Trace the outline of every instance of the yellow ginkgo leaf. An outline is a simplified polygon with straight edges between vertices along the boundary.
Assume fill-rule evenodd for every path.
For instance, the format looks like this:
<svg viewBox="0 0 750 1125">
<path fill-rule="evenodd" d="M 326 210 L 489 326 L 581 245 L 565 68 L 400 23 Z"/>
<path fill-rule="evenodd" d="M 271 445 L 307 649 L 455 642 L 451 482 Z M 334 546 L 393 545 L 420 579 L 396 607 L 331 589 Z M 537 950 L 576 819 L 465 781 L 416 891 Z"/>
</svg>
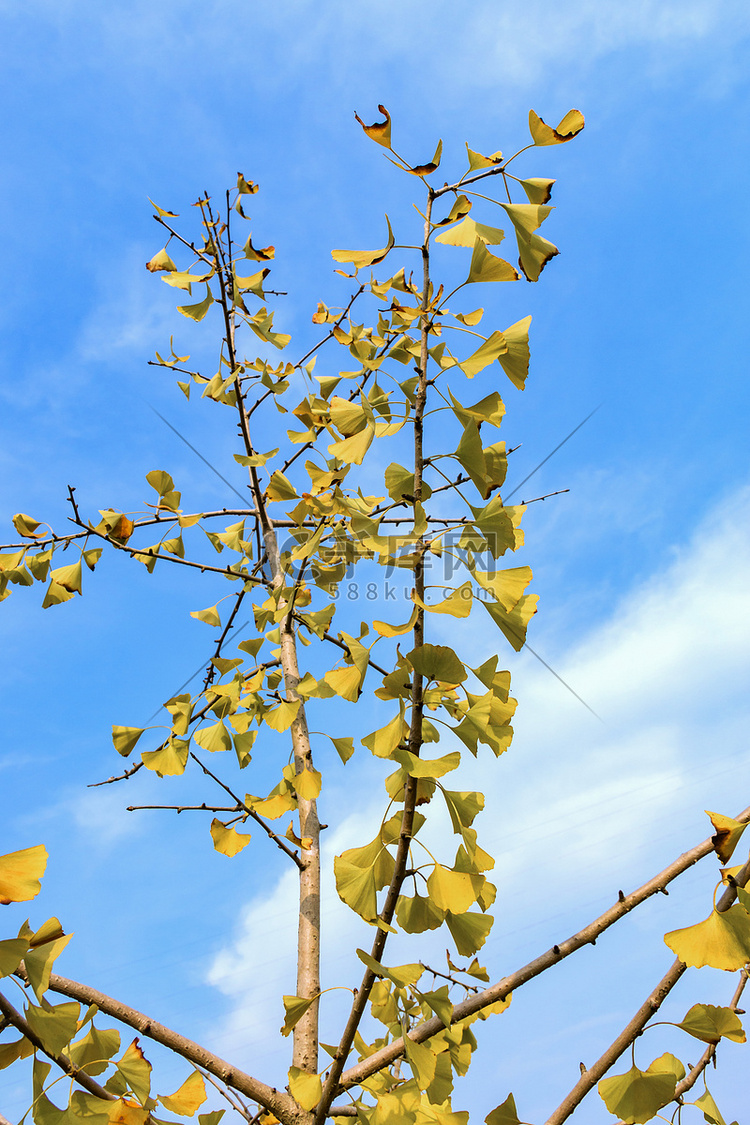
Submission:
<svg viewBox="0 0 750 1125">
<path fill-rule="evenodd" d="M 722 864 L 727 864 L 739 840 L 748 824 L 723 815 L 706 810 L 715 830 L 715 835 L 711 838 L 716 852 Z"/>
<path fill-rule="evenodd" d="M 46 868 L 48 854 L 43 844 L 34 847 L 0 856 L 0 903 L 6 905 L 12 902 L 27 901 L 36 897 L 40 890 L 40 880 Z"/>
<path fill-rule="evenodd" d="M 195 1070 L 174 1094 L 169 1096 L 160 1096 L 158 1100 L 167 1110 L 182 1116 L 193 1116 L 199 1107 L 205 1102 L 207 1097 L 203 1077 Z"/>
<path fill-rule="evenodd" d="M 301 1107 L 309 1112 L 318 1104 L 322 1093 L 321 1077 L 317 1074 L 310 1074 L 293 1065 L 288 1072 L 289 1088 L 292 1095 Z"/>
<path fill-rule="evenodd" d="M 210 832 L 215 850 L 228 857 L 232 857 L 238 854 L 250 841 L 251 835 L 238 833 L 234 828 L 226 825 L 214 817 L 210 827 Z"/>
<path fill-rule="evenodd" d="M 688 966 L 698 967 L 707 966 L 727 971 L 739 971 L 750 959 L 750 916 L 743 907 L 736 905 L 724 912 L 713 911 L 706 920 L 695 925 L 667 933 L 664 939 L 669 948 Z"/>
</svg>

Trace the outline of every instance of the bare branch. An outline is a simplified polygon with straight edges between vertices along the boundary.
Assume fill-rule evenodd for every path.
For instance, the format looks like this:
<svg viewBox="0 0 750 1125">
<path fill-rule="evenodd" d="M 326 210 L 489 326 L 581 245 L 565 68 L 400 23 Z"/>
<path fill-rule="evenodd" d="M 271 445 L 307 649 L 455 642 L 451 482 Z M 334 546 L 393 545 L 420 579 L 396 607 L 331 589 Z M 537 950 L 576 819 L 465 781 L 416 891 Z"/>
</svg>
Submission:
<svg viewBox="0 0 750 1125">
<path fill-rule="evenodd" d="M 62 1071 L 73 1079 L 86 1090 L 102 1100 L 109 1101 L 116 1100 L 116 1097 L 101 1086 L 83 1070 L 74 1065 L 70 1060 L 63 1055 L 50 1052 L 45 1046 L 42 1040 L 32 1029 L 26 1020 L 12 1005 L 3 994 L 0 994 L 0 1010 L 6 1020 L 20 1031 L 24 1037 L 32 1043 L 36 1049 L 41 1051 L 57 1065 Z"/>
<path fill-rule="evenodd" d="M 227 1085 L 257 1102 L 278 1116 L 281 1121 L 296 1125 L 301 1119 L 299 1108 L 290 1096 L 266 1085 L 191 1040 L 132 1008 L 82 983 L 51 974 L 49 987 L 54 991 L 86 1004 L 96 1004 L 105 1014 L 126 1024 L 185 1058 L 197 1067 L 202 1067 Z"/>
<path fill-rule="evenodd" d="M 620 1034 L 595 1063 L 581 1075 L 580 1079 L 561 1104 L 547 1120 L 546 1125 L 562 1125 L 594 1086 L 641 1033 L 668 994 L 686 969 L 686 965 L 677 957 L 666 974 Z M 750 859 L 726 889 L 716 906 L 717 912 L 724 912 L 730 909 L 737 896 L 736 891 L 737 886 L 743 886 L 750 876 Z"/>
<path fill-rule="evenodd" d="M 455 1023 L 503 999 L 523 985 L 586 945 L 595 943 L 599 936 L 633 909 L 655 894 L 663 891 L 666 886 L 696 863 L 714 851 L 713 837 L 710 837 L 682 855 L 662 871 L 629 895 L 620 894 L 616 903 L 596 919 L 572 936 L 484 990 L 454 1006 L 450 1023 Z M 338 1090 L 345 1090 L 361 1083 L 364 1079 L 388 1066 L 404 1053 L 403 1039 L 399 1038 L 342 1073 Z M 409 1033 L 409 1037 L 419 1043 L 424 1042 L 443 1029 L 444 1023 L 435 1017 L 421 1023 Z M 744 823 L 750 822 L 750 806 L 734 819 Z"/>
</svg>

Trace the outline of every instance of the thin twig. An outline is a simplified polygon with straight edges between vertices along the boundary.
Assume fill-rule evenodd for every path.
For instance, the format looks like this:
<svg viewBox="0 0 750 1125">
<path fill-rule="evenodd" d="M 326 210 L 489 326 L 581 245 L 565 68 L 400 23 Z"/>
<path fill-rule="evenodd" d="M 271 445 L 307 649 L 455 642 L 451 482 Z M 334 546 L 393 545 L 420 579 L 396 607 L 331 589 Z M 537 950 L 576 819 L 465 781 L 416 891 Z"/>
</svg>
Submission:
<svg viewBox="0 0 750 1125">
<path fill-rule="evenodd" d="M 232 1097 L 223 1085 L 221 1085 L 213 1078 L 209 1072 L 201 1068 L 197 1068 L 202 1075 L 235 1110 L 249 1122 L 253 1116 L 245 1105 L 241 1101 L 238 1097 Z"/>
<path fill-rule="evenodd" d="M 237 808 L 242 810 L 262 828 L 273 842 L 298 865 L 301 870 L 304 865 L 298 854 L 289 847 L 270 827 L 262 818 L 249 807 L 223 782 L 191 751 L 190 756 L 198 764 L 205 774 L 209 776 L 237 802 Z"/>
<path fill-rule="evenodd" d="M 693 1087 L 698 1078 L 712 1061 L 716 1054 L 718 1043 L 710 1043 L 698 1063 L 690 1069 L 686 1076 L 678 1083 L 675 1092 L 674 1100 L 679 1102 L 687 1091 Z M 729 1005 L 732 1011 L 737 1011 L 741 997 L 748 980 L 748 969 L 744 968 L 740 971 L 738 984 Z"/>
</svg>

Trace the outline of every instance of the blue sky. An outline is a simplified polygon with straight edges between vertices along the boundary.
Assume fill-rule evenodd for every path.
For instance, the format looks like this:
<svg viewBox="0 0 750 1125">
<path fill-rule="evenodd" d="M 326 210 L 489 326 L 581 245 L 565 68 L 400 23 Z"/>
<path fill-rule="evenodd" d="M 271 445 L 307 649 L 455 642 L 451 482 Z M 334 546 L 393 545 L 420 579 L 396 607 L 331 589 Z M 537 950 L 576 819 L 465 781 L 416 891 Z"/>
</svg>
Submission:
<svg viewBox="0 0 750 1125">
<path fill-rule="evenodd" d="M 532 312 L 532 373 L 523 396 L 507 385 L 504 437 L 515 446 L 508 486 L 521 479 L 597 405 L 598 412 L 534 477 L 529 497 L 565 487 L 570 493 L 530 508 L 524 522 L 540 605 L 530 644 L 603 716 L 600 724 L 528 654 L 510 661 L 520 705 L 514 745 L 491 780 L 486 832 L 498 848 L 503 902 L 486 957 L 497 976 L 558 940 L 707 833 L 706 807 L 732 814 L 745 805 L 748 702 L 748 541 L 746 221 L 739 205 L 748 172 L 748 8 L 736 0 L 519 2 L 403 3 L 125 3 L 103 10 L 74 1 L 0 2 L 5 135 L 0 175 L 7 271 L 1 311 L 0 492 L 6 517 L 19 510 L 63 524 L 67 483 L 88 507 L 140 507 L 149 469 L 168 468 L 196 511 L 233 503 L 233 496 L 151 411 L 154 406 L 242 488 L 223 411 L 187 404 L 168 378 L 145 363 L 173 332 L 206 358 L 211 351 L 174 311 L 173 295 L 142 268 L 161 243 L 146 196 L 184 214 L 201 189 L 220 193 L 240 169 L 262 185 L 252 204 L 254 237 L 276 245 L 277 324 L 304 350 L 316 301 L 342 303 L 344 283 L 332 273 L 331 247 L 381 245 L 385 211 L 404 228 L 412 215 L 409 188 L 353 121 L 389 107 L 399 148 L 426 160 L 442 136 L 447 167 L 459 167 L 464 141 L 481 152 L 524 144 L 529 107 L 554 123 L 573 105 L 585 112 L 588 126 L 576 143 L 538 152 L 523 170 L 558 178 L 548 236 L 562 249 L 538 283 L 480 297 L 500 327 Z M 122 811 L 133 800 L 164 796 L 148 779 L 137 789 L 84 787 L 119 768 L 108 735 L 111 722 L 143 723 L 202 661 L 208 634 L 187 612 L 212 600 L 176 568 L 151 576 L 118 558 L 101 567 L 81 600 L 42 613 L 37 591 L 17 591 L 2 606 L 4 744 L 0 852 L 44 842 L 52 858 L 34 918 L 56 913 L 77 935 L 60 966 L 261 1070 L 282 1074 L 282 1059 L 269 1039 L 282 1019 L 278 1004 L 250 1026 L 246 1006 L 292 989 L 283 925 L 290 897 L 272 849 L 259 842 L 232 863 L 209 850 L 206 826 Z M 660 933 L 707 914 L 713 871 L 705 871 L 561 969 L 547 987 L 530 985 L 485 1039 L 469 1090 L 454 1099 L 480 1119 L 513 1088 L 522 1118 L 542 1120 L 623 1024 L 670 963 Z M 345 926 L 331 899 L 329 974 L 354 975 L 344 939 L 363 944 L 369 936 Z M 725 1002 L 732 982 L 706 970 L 681 986 L 676 1019 L 696 999 Z M 727 1120 L 743 1111 L 729 1076 L 738 1063 L 731 1045 L 712 1085 Z M 6 1070 L 0 1074 L 0 1110 L 13 1120 L 26 1109 L 25 1095 Z M 329 807 L 345 799 L 352 779 L 334 771 Z M 337 850 L 359 839 L 355 823 L 336 829 Z M 595 1101 L 575 1116 L 584 1124 L 603 1119 Z M 480 632 L 468 639 L 490 652 L 495 638 Z"/>
</svg>

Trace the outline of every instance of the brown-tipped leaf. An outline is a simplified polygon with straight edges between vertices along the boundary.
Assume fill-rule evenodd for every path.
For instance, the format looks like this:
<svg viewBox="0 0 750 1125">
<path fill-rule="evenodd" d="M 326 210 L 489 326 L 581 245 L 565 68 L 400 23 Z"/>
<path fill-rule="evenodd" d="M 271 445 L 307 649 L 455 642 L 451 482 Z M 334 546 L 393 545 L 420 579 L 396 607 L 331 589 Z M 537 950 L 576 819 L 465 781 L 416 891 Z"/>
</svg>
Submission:
<svg viewBox="0 0 750 1125">
<path fill-rule="evenodd" d="M 384 106 L 381 104 L 377 106 L 384 119 L 382 122 L 376 122 L 371 125 L 366 125 L 364 121 L 355 113 L 355 118 L 369 138 L 387 149 L 391 149 L 391 116 Z"/>
<path fill-rule="evenodd" d="M 531 109 L 529 113 L 529 129 L 535 146 L 547 146 L 563 143 L 572 139 L 582 131 L 585 123 L 584 116 L 576 109 L 571 109 L 562 119 L 556 128 L 549 126 Z"/>
</svg>

